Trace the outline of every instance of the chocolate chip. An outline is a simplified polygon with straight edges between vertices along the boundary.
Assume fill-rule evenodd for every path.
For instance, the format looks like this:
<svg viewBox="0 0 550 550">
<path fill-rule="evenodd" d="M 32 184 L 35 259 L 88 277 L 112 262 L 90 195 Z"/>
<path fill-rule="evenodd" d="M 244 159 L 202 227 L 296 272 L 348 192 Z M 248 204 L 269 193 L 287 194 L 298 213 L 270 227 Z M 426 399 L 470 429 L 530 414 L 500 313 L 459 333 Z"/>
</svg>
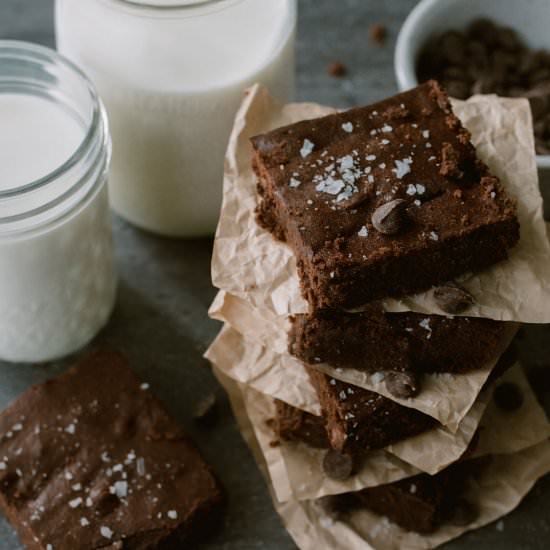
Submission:
<svg viewBox="0 0 550 550">
<path fill-rule="evenodd" d="M 434 299 L 439 308 L 444 312 L 452 315 L 462 313 L 472 305 L 474 304 L 474 299 L 470 293 L 457 284 L 452 282 L 440 286 L 434 289 L 433 294 Z"/>
<path fill-rule="evenodd" d="M 408 202 L 402 199 L 395 199 L 380 206 L 375 210 L 372 216 L 372 223 L 375 229 L 379 232 L 386 235 L 393 235 L 398 233 L 403 229 L 406 224 L 406 213 L 405 209 Z"/>
<path fill-rule="evenodd" d="M 348 70 L 345 64 L 339 61 L 333 61 L 327 66 L 327 71 L 330 76 L 337 77 L 342 77 L 347 74 Z"/>
<path fill-rule="evenodd" d="M 450 519 L 450 523 L 455 526 L 465 527 L 473 523 L 479 516 L 479 510 L 477 506 L 471 502 L 463 498 L 459 498 L 456 503 L 454 509 L 452 516 Z"/>
<path fill-rule="evenodd" d="M 375 44 L 379 46 L 383 45 L 385 41 L 387 33 L 385 26 L 381 24 L 377 23 L 372 25 L 369 30 L 369 34 L 371 41 Z"/>
<path fill-rule="evenodd" d="M 324 473 L 330 478 L 337 481 L 345 481 L 352 475 L 353 469 L 353 461 L 350 455 L 342 453 L 331 448 L 325 455 L 322 465 Z"/>
<path fill-rule="evenodd" d="M 195 420 L 204 424 L 211 425 L 214 423 L 217 418 L 217 414 L 218 410 L 216 397 L 213 393 L 200 400 L 195 408 L 193 416 Z"/>
<path fill-rule="evenodd" d="M 506 382 L 498 385 L 493 392 L 493 398 L 497 406 L 503 411 L 510 412 L 517 410 L 523 405 L 523 396 L 521 390 L 513 383 Z"/>
<path fill-rule="evenodd" d="M 405 372 L 391 372 L 386 375 L 385 380 L 385 384 L 388 391 L 395 397 L 399 399 L 406 399 L 417 395 L 419 388 L 418 381 L 413 373 Z"/>
</svg>

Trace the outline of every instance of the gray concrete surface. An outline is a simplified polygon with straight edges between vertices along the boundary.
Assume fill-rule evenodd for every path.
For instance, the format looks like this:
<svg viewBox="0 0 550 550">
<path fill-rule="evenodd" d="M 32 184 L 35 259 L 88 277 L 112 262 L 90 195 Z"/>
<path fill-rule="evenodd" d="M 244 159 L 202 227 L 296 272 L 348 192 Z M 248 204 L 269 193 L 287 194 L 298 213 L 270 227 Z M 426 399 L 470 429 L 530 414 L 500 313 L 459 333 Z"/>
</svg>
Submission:
<svg viewBox="0 0 550 550">
<path fill-rule="evenodd" d="M 114 222 L 121 286 L 115 313 L 109 325 L 94 344 L 108 344 L 126 352 L 141 375 L 187 427 L 219 474 L 230 497 L 223 532 L 205 547 L 214 550 L 291 550 L 294 546 L 274 512 L 263 481 L 236 427 L 223 394 L 210 373 L 202 354 L 219 329 L 218 324 L 207 319 L 206 310 L 215 293 L 210 284 L 209 268 L 211 240 L 173 241 L 160 239 L 134 229 L 116 217 Z M 346 107 L 382 98 L 396 90 L 392 64 L 394 40 L 402 22 L 416 0 L 299 0 L 300 10 L 298 53 L 298 98 Z M 550 547 L 550 482 L 548 478 L 541 482 L 515 512 L 505 519 L 502 533 L 492 525 L 449 544 L 448 549 L 544 550 Z M 26 40 L 53 46 L 52 0 L 0 0 L 0 37 Z M 60 372 L 67 363 L 34 367 L 0 364 L 0 408 L 30 385 Z M 549 331 L 543 327 L 528 327 L 521 341 L 521 355 L 528 366 L 539 366 L 548 363 L 550 348 Z M 219 395 L 224 413 L 216 427 L 208 431 L 198 430 L 191 420 L 193 407 L 202 394 L 214 391 Z M 389 40 L 384 47 L 373 47 L 368 40 L 369 25 L 379 21 L 389 27 Z M 21 546 L 8 524 L 0 519 L 0 550 L 19 550 Z M 339 81 L 326 75 L 326 65 L 333 59 L 343 60 L 350 68 L 350 76 Z M 550 399 L 547 393 L 543 398 L 548 408 Z"/>
</svg>

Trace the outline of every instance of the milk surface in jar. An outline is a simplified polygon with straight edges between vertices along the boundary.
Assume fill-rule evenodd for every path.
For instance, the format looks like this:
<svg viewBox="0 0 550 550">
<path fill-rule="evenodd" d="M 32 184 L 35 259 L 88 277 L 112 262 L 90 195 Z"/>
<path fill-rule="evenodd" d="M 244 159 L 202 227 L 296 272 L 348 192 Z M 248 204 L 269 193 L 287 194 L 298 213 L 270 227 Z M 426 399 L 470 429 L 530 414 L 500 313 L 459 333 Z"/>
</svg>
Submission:
<svg viewBox="0 0 550 550">
<path fill-rule="evenodd" d="M 106 183 L 110 149 L 106 120 L 91 84 L 78 70 L 51 50 L 18 42 L 0 41 L 0 360 L 23 362 L 47 361 L 73 353 L 90 341 L 107 321 L 114 303 L 116 284 Z"/>
<path fill-rule="evenodd" d="M 257 81 L 267 85 L 274 96 L 283 101 L 292 100 L 294 88 L 294 43 L 296 19 L 296 0 L 148 0 L 56 0 L 56 30 L 58 50 L 85 68 L 96 85 L 108 111 L 113 141 L 113 161 L 109 184 L 112 204 L 117 212 L 138 226 L 168 236 L 199 236 L 211 234 L 216 226 L 221 200 L 224 156 L 235 113 L 246 88 Z"/>
</svg>

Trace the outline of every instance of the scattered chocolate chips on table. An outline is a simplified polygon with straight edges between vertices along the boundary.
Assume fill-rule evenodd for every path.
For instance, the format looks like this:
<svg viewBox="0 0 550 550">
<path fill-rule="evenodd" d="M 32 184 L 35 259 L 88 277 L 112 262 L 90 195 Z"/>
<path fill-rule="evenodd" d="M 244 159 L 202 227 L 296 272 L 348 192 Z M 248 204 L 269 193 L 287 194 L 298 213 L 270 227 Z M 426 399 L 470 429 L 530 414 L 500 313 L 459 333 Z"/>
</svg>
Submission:
<svg viewBox="0 0 550 550">
<path fill-rule="evenodd" d="M 451 30 L 435 36 L 427 42 L 420 54 L 417 67 L 420 82 L 434 78 L 443 85 L 450 96 L 465 100 L 472 95 L 493 93 L 506 97 L 524 97 L 529 100 L 534 120 L 536 150 L 538 154 L 550 154 L 550 51 L 529 49 L 513 28 L 501 26 L 487 19 L 476 19 L 464 30 Z"/>
<path fill-rule="evenodd" d="M 387 35 L 387 30 L 385 26 L 379 23 L 375 23 L 370 27 L 369 32 L 369 36 L 372 42 L 378 46 L 382 46 L 385 42 Z"/>
<path fill-rule="evenodd" d="M 345 76 L 348 72 L 347 66 L 343 63 L 339 61 L 333 61 L 327 66 L 327 71 L 329 75 L 336 78 Z"/>
</svg>

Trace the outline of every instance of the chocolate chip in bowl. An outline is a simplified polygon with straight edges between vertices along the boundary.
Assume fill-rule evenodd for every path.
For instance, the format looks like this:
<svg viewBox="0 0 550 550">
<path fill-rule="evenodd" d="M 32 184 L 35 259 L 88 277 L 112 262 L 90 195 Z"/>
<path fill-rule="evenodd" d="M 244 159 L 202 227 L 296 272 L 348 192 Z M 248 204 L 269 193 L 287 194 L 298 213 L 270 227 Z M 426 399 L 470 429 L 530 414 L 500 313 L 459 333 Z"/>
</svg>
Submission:
<svg viewBox="0 0 550 550">
<path fill-rule="evenodd" d="M 417 63 L 418 80 L 422 82 L 431 79 L 436 79 L 444 86 L 450 95 L 459 99 L 466 99 L 472 95 L 493 93 L 506 97 L 526 97 L 530 103 L 534 121 L 535 140 L 537 155 L 550 155 L 550 51 L 532 49 L 528 47 L 518 32 L 510 27 L 498 24 L 487 18 L 479 18 L 471 22 L 465 29 L 448 30 L 431 37 L 420 50 Z"/>
</svg>

